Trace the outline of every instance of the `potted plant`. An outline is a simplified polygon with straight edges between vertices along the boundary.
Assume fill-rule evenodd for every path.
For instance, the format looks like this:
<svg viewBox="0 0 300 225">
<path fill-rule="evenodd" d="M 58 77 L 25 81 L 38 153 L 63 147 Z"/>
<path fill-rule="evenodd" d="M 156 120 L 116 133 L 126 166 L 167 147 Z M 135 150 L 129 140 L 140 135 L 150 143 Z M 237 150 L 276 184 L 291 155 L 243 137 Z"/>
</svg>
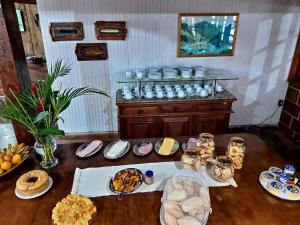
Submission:
<svg viewBox="0 0 300 225">
<path fill-rule="evenodd" d="M 58 164 L 58 159 L 54 157 L 53 150 L 54 146 L 52 142 L 54 136 L 62 136 L 65 134 L 63 130 L 59 129 L 57 123 L 61 119 L 60 114 L 70 106 L 70 104 L 74 98 L 84 95 L 98 94 L 108 96 L 107 93 L 95 88 L 91 87 L 72 88 L 55 90 L 52 87 L 57 78 L 65 76 L 69 74 L 71 70 L 71 65 L 61 59 L 59 59 L 52 65 L 44 81 L 40 81 L 31 85 L 31 90 L 25 90 L 24 92 L 18 93 L 11 91 L 11 95 L 6 97 L 6 101 L 0 101 L 0 115 L 1 117 L 13 120 L 19 123 L 25 127 L 25 129 L 33 135 L 37 143 L 41 144 L 44 152 L 41 166 L 46 169 L 54 167 Z"/>
</svg>

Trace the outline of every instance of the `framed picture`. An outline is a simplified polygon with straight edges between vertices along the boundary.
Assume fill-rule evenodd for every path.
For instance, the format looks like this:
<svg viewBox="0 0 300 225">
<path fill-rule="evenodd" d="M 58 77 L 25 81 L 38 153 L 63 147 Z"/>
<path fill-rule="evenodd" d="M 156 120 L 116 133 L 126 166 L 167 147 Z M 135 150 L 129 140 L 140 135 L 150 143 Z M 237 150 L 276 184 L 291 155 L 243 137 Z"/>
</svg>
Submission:
<svg viewBox="0 0 300 225">
<path fill-rule="evenodd" d="M 125 40 L 127 33 L 126 22 L 124 21 L 97 21 L 95 24 L 95 25 L 96 38 L 99 40 Z"/>
<path fill-rule="evenodd" d="M 59 23 L 50 23 L 50 34 L 52 38 L 52 41 L 68 41 L 83 40 L 84 38 L 83 24 L 80 22 L 63 22 Z"/>
<path fill-rule="evenodd" d="M 179 14 L 178 21 L 178 36 L 177 57 L 201 57 L 224 56 L 234 56 L 234 51 L 237 33 L 238 23 L 239 17 L 239 13 L 185 13 Z"/>
<path fill-rule="evenodd" d="M 101 60 L 105 60 L 108 58 L 107 47 L 106 43 L 79 43 L 76 45 L 76 49 L 75 51 L 77 58 L 78 61 L 82 61 Z"/>
</svg>

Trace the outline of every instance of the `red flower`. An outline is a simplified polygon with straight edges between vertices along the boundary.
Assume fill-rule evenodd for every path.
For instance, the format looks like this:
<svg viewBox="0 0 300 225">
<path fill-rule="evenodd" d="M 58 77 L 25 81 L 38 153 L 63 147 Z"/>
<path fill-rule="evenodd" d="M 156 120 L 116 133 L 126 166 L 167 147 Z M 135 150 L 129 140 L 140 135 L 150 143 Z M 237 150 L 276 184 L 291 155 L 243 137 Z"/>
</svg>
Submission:
<svg viewBox="0 0 300 225">
<path fill-rule="evenodd" d="M 40 99 L 37 104 L 37 112 L 39 113 L 45 111 L 42 100 Z"/>
<path fill-rule="evenodd" d="M 36 98 L 37 94 L 37 89 L 35 84 L 33 83 L 32 82 L 31 91 L 34 97 L 35 96 Z"/>
</svg>

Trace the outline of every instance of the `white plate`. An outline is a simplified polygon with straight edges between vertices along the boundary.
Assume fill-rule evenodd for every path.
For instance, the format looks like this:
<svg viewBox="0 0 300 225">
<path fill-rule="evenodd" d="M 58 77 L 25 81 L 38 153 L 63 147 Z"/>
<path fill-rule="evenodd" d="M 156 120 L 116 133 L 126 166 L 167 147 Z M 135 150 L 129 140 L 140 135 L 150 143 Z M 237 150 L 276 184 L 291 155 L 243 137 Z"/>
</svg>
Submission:
<svg viewBox="0 0 300 225">
<path fill-rule="evenodd" d="M 259 181 L 262 187 L 268 192 L 272 195 L 284 200 L 294 201 L 298 201 L 300 200 L 300 196 L 298 199 L 294 199 L 288 198 L 288 196 L 283 192 L 278 195 L 276 195 L 272 193 L 268 190 L 267 186 L 269 182 L 269 181 L 266 182 L 260 179 L 261 176 L 260 175 L 264 172 L 266 171 L 263 171 L 259 176 Z M 285 186 L 284 184 L 283 186 Z"/>
<path fill-rule="evenodd" d="M 17 187 L 15 190 L 15 194 L 18 198 L 23 199 L 31 199 L 36 198 L 44 194 L 52 187 L 53 183 L 53 180 L 49 175 L 48 184 L 47 188 L 43 191 L 39 193 L 29 196 L 22 195 L 22 194 L 17 191 Z"/>
</svg>

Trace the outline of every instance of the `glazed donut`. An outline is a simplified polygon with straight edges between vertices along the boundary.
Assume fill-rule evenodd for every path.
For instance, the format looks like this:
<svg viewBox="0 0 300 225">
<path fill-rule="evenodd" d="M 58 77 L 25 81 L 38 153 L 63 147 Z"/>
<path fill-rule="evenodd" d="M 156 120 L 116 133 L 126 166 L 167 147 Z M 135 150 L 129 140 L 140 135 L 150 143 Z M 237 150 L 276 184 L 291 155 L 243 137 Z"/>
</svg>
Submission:
<svg viewBox="0 0 300 225">
<path fill-rule="evenodd" d="M 22 175 L 17 181 L 16 186 L 18 192 L 23 195 L 28 196 L 36 194 L 41 192 L 46 189 L 48 185 L 48 181 L 49 177 L 47 173 L 45 171 L 39 170 L 34 170 L 32 171 L 31 171 Z"/>
</svg>

